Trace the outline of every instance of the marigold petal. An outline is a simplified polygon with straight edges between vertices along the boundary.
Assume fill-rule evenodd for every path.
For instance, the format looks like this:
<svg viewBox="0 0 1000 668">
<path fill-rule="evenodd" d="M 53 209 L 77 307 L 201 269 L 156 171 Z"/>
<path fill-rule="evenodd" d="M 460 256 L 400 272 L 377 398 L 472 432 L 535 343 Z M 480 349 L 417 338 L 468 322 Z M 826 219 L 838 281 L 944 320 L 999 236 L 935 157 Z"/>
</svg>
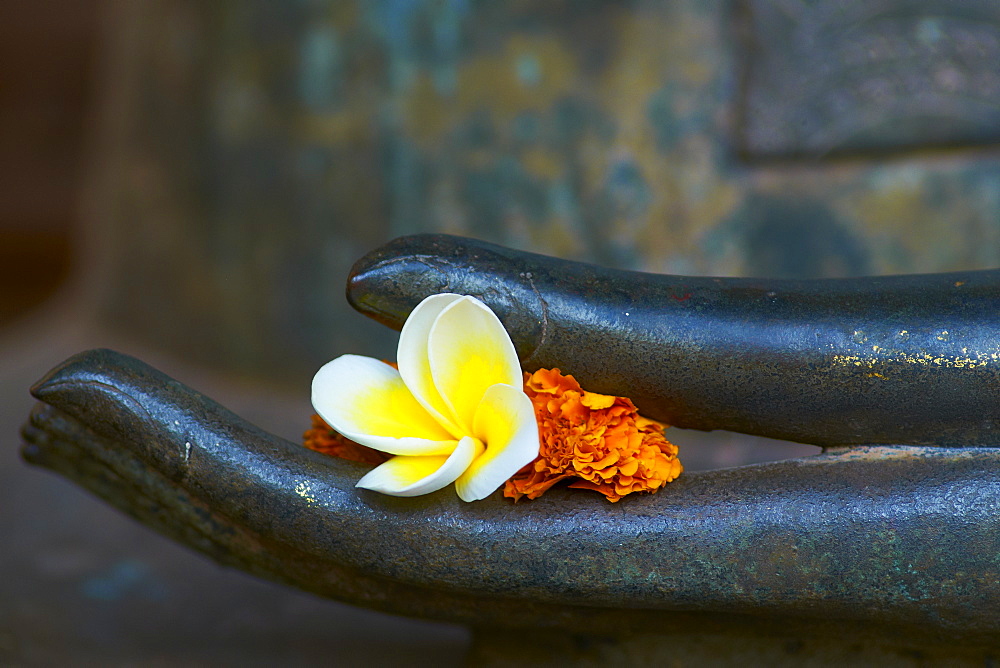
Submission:
<svg viewBox="0 0 1000 668">
<path fill-rule="evenodd" d="M 567 473 L 550 477 L 533 477 L 529 479 L 515 477 L 506 482 L 504 492 L 505 497 L 514 499 L 516 501 L 526 496 L 529 499 L 536 499 L 553 486 L 562 481 L 574 477 Z"/>
<path fill-rule="evenodd" d="M 473 437 L 465 437 L 460 440 L 452 453 L 448 456 L 396 456 L 370 471 L 356 483 L 356 487 L 368 489 L 390 495 L 405 497 L 415 496 L 434 492 L 454 482 L 483 449 L 483 444 Z"/>
<path fill-rule="evenodd" d="M 507 480 L 537 456 L 539 451 L 539 434 L 532 402 L 520 388 L 502 384 L 496 384 L 487 389 L 475 413 L 473 431 L 486 445 L 485 451 L 473 461 L 469 467 L 456 481 L 457 494 L 465 501 L 479 500 L 491 494 Z"/>
<path fill-rule="evenodd" d="M 313 426 L 303 434 L 304 445 L 310 449 L 331 456 L 367 464 L 381 464 L 389 458 L 387 454 L 362 445 L 350 440 L 334 430 L 318 415 L 314 414 L 311 420 Z"/>
<path fill-rule="evenodd" d="M 568 485 L 569 488 L 576 489 L 587 489 L 596 491 L 602 494 L 611 502 L 616 502 L 620 500 L 622 496 L 613 485 L 605 483 L 597 483 L 586 480 L 578 480 Z"/>
<path fill-rule="evenodd" d="M 516 352 L 509 336 L 497 316 L 483 303 L 472 297 L 464 297 L 451 303 L 442 310 L 431 327 L 427 344 L 431 375 L 437 390 L 450 410 L 449 417 L 467 433 L 471 433 L 476 410 L 488 388 L 496 384 L 503 384 L 521 388 L 522 374 Z"/>
<path fill-rule="evenodd" d="M 519 471 L 505 487 L 505 495 L 516 500 L 523 497 L 534 498 L 560 480 L 569 478 L 573 480 L 570 487 L 595 490 L 614 502 L 632 492 L 657 490 L 681 473 L 682 467 L 677 457 L 677 448 L 662 435 L 664 425 L 640 416 L 633 402 L 627 398 L 585 392 L 572 376 L 564 376 L 556 369 L 542 369 L 524 376 L 524 387 L 536 410 L 540 433 L 540 453 L 533 465 Z"/>
<path fill-rule="evenodd" d="M 588 408 L 595 410 L 610 408 L 615 402 L 617 398 L 613 396 L 606 395 L 589 392 L 584 391 L 581 399 L 581 403 Z"/>
<path fill-rule="evenodd" d="M 630 477 L 635 475 L 638 472 L 640 463 L 638 459 L 633 459 L 620 465 L 618 469 L 621 475 Z"/>
<path fill-rule="evenodd" d="M 312 402 L 315 410 L 332 428 L 348 438 L 369 447 L 396 455 L 447 455 L 455 449 L 456 441 L 417 401 L 404 383 L 398 371 L 376 359 L 354 355 L 343 355 L 323 366 L 314 377 L 312 385 Z"/>
<path fill-rule="evenodd" d="M 592 466 L 596 469 L 605 469 L 618 463 L 621 457 L 621 452 L 618 450 L 613 450 L 607 453 L 603 458 L 593 463 Z"/>
<path fill-rule="evenodd" d="M 531 375 L 526 374 L 525 386 L 536 393 L 562 394 L 568 391 L 582 391 L 579 384 L 572 375 L 563 375 L 557 367 L 552 369 L 540 369 Z"/>
</svg>

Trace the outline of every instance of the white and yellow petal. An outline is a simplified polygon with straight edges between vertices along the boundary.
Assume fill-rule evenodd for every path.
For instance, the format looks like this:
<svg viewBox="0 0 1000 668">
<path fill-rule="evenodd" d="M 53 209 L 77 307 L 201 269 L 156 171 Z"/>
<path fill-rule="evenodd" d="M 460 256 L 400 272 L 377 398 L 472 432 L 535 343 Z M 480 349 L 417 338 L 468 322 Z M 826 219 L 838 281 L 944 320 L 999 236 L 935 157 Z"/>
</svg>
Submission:
<svg viewBox="0 0 1000 668">
<path fill-rule="evenodd" d="M 402 379 L 420 404 L 448 430 L 454 438 L 460 438 L 465 431 L 450 417 L 450 409 L 436 388 L 431 373 L 428 352 L 428 342 L 431 329 L 442 311 L 463 297 L 457 294 L 443 293 L 427 297 L 415 307 L 406 320 L 401 331 L 397 352 L 397 362 Z"/>
<path fill-rule="evenodd" d="M 486 448 L 456 481 L 456 487 L 459 497 L 465 501 L 473 501 L 482 499 L 494 492 L 519 470 L 537 457 L 539 450 L 539 440 L 538 425 L 531 400 L 519 387 L 497 384 L 487 389 L 475 413 L 473 433 L 486 444 Z"/>
<path fill-rule="evenodd" d="M 473 297 L 442 293 L 427 298 L 413 310 L 403 327 L 398 350 L 399 372 L 378 360 L 347 354 L 322 367 L 313 380 L 313 406 L 330 426 L 351 440 L 396 456 L 366 474 L 356 486 L 398 496 L 413 496 L 433 492 L 454 482 L 460 497 L 467 502 L 485 498 L 539 454 L 538 430 L 532 402 L 522 390 L 522 374 L 513 343 L 496 315 L 484 304 Z"/>
<path fill-rule="evenodd" d="M 451 456 L 397 456 L 385 462 L 369 472 L 359 480 L 356 486 L 390 495 L 406 497 L 426 494 L 439 490 L 455 481 L 484 450 L 483 444 L 478 439 L 468 436 L 461 439 Z"/>
<path fill-rule="evenodd" d="M 343 355 L 323 366 L 314 377 L 312 387 L 312 401 L 314 409 L 331 427 L 351 440 L 387 453 L 399 455 L 449 455 L 455 450 L 457 439 L 420 405 L 404 383 L 398 371 L 379 360 L 355 355 Z"/>
<path fill-rule="evenodd" d="M 496 384 L 505 384 L 518 388 L 522 386 L 522 373 L 513 343 L 500 321 L 490 308 L 477 299 L 467 296 L 454 301 L 441 310 L 430 328 L 427 345 L 430 371 L 434 385 L 447 407 L 449 416 L 466 434 L 471 433 L 476 410 L 488 388 Z"/>
</svg>

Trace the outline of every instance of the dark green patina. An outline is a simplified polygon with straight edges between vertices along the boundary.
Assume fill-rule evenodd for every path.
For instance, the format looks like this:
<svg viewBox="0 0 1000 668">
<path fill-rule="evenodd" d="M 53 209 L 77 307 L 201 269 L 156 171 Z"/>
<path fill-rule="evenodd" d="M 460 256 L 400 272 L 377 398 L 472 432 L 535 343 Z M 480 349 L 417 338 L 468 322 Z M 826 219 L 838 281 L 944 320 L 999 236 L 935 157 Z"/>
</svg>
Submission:
<svg viewBox="0 0 1000 668">
<path fill-rule="evenodd" d="M 669 276 L 616 270 L 512 250 L 483 242 L 444 235 L 419 235 L 395 240 L 358 261 L 349 280 L 348 297 L 357 309 L 398 330 L 413 306 L 431 293 L 454 292 L 479 297 L 497 312 L 511 334 L 525 370 L 558 367 L 592 391 L 629 396 L 644 413 L 678 427 L 729 430 L 825 446 L 882 445 L 998 446 L 1000 435 L 1000 270 L 848 279 L 787 280 Z"/>
</svg>

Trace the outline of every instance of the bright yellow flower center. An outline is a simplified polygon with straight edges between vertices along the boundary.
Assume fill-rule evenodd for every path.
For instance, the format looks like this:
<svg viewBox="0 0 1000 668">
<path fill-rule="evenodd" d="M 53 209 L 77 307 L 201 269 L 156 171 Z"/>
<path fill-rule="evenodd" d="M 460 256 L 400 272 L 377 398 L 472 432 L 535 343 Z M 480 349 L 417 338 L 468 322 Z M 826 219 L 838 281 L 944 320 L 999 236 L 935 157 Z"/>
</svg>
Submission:
<svg viewBox="0 0 1000 668">
<path fill-rule="evenodd" d="M 372 358 L 345 354 L 322 367 L 313 380 L 312 399 L 315 410 L 335 430 L 355 442 L 395 456 L 366 474 L 356 485 L 388 494 L 410 496 L 433 492 L 455 482 L 460 498 L 469 501 L 485 498 L 538 455 L 539 441 L 533 405 L 522 389 L 521 371 L 513 344 L 496 315 L 483 303 L 472 297 L 450 294 L 429 296 L 413 310 L 402 329 L 398 349 L 398 370 Z"/>
</svg>

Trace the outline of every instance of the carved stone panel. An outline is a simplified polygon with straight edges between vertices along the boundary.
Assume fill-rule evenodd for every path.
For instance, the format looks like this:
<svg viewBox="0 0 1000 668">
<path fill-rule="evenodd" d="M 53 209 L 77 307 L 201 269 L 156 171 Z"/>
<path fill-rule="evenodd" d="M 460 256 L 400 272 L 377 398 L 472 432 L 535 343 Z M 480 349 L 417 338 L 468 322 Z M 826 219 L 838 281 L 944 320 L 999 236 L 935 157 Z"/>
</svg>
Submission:
<svg viewBox="0 0 1000 668">
<path fill-rule="evenodd" d="M 751 157 L 821 156 L 841 152 L 891 151 L 916 147 L 994 143 L 1000 138 L 1000 3 L 990 0 L 745 0 L 746 33 L 750 48 L 746 70 L 741 147 Z"/>
</svg>

